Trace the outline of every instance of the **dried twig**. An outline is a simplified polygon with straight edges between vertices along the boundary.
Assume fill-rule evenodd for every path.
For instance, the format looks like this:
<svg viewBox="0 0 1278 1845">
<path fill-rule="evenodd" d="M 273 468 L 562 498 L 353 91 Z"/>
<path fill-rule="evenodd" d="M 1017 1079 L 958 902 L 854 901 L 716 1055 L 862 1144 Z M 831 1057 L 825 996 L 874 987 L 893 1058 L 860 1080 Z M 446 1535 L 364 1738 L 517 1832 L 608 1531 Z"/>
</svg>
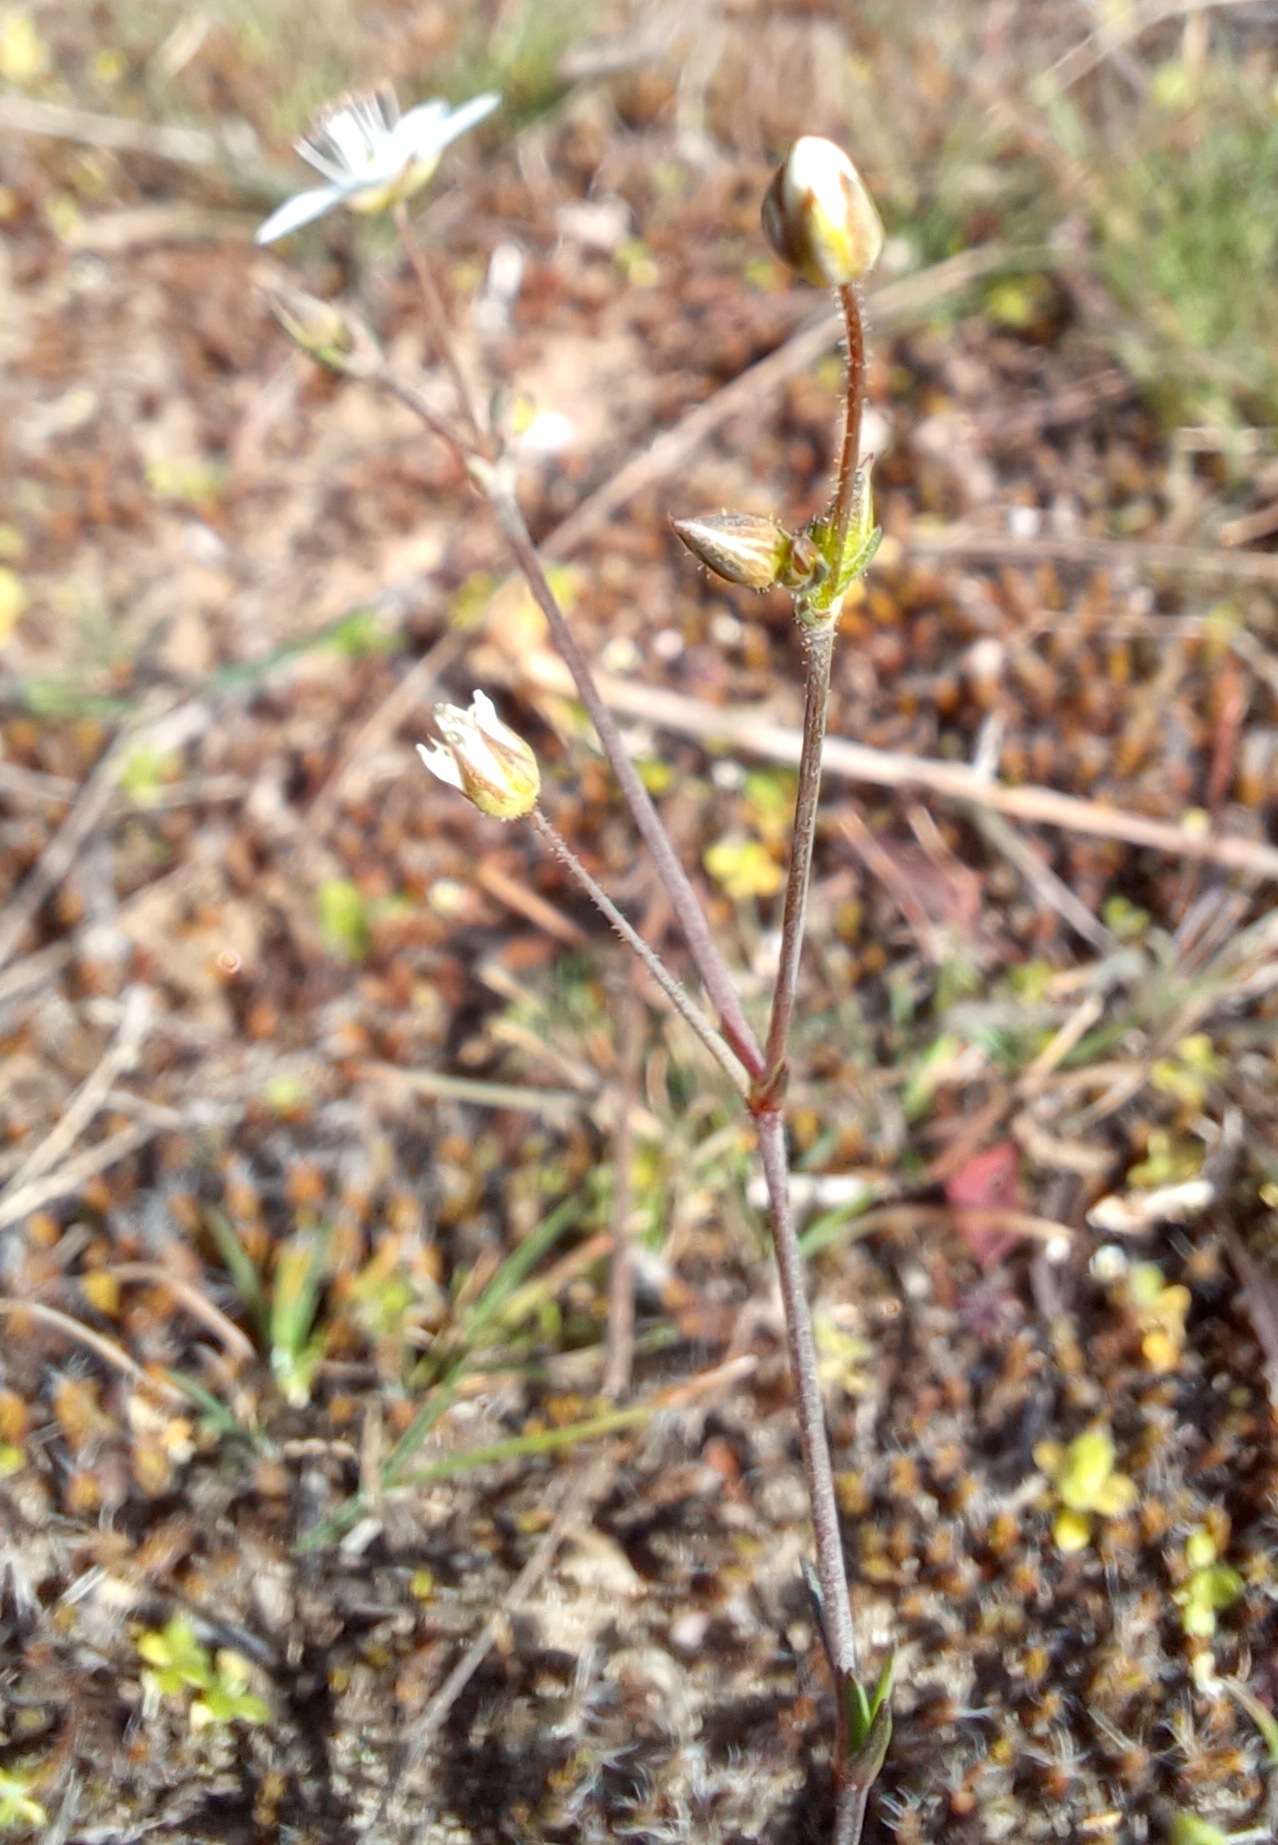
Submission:
<svg viewBox="0 0 1278 1845">
<path fill-rule="evenodd" d="M 157 1264 L 134 1262 L 114 1266 L 104 1271 L 122 1283 L 148 1283 L 168 1290 L 176 1302 L 222 1341 L 229 1353 L 249 1362 L 255 1355 L 255 1348 L 244 1332 L 191 1283 Z"/>
<path fill-rule="evenodd" d="M 60 1198 L 74 1195 L 89 1181 L 150 1141 L 162 1130 L 155 1122 L 138 1122 L 119 1130 L 100 1143 L 93 1145 L 55 1171 L 33 1180 L 0 1201 L 0 1230 L 7 1228 L 35 1211 Z"/>
<path fill-rule="evenodd" d="M 1255 877 L 1278 880 L 1278 849 L 1263 841 L 1196 832 L 1097 802 L 1032 785 L 1013 787 L 991 782 L 974 768 L 880 750 L 827 735 L 823 755 L 823 772 L 879 786 L 914 788 L 1026 821 L 1101 838 L 1116 839 L 1178 857 L 1208 862 Z M 800 757 L 801 732 L 780 724 L 758 708 L 713 706 L 678 693 L 601 674 L 598 680 L 601 693 L 614 712 L 641 718 L 684 735 L 730 743 L 757 757 L 794 765 Z"/>
<path fill-rule="evenodd" d="M 1278 586 L 1278 554 L 1224 550 L 1167 543 L 1120 540 L 1088 536 L 1042 535 L 1022 538 L 996 528 L 985 529 L 959 524 L 939 527 L 916 522 L 904 542 L 908 551 L 925 556 L 993 559 L 1034 564 L 1048 561 L 1107 570 L 1127 569 L 1142 575 L 1191 576 Z"/>
<path fill-rule="evenodd" d="M 268 167 L 263 161 L 256 137 L 246 123 L 227 122 L 219 131 L 155 123 L 100 113 L 29 97 L 11 89 L 0 96 L 0 130 L 66 140 L 112 152 L 133 153 L 183 166 L 223 169 L 254 192 L 284 196 L 291 188 L 291 177 Z"/>
<path fill-rule="evenodd" d="M 164 1379 L 153 1376 L 142 1368 L 120 1345 L 55 1307 L 39 1301 L 23 1301 L 0 1296 L 0 1316 L 27 1317 L 90 1349 L 105 1362 L 137 1383 L 169 1402 L 185 1407 L 187 1400 L 182 1393 Z"/>
<path fill-rule="evenodd" d="M 121 731 L 97 765 L 60 828 L 25 881 L 0 918 L 0 968 L 10 960 L 39 909 L 66 876 L 84 844 L 107 811 L 129 753 L 136 743 L 136 732 Z"/>
<path fill-rule="evenodd" d="M 509 876 L 493 863 L 482 862 L 475 867 L 474 881 L 490 895 L 532 923 L 544 933 L 570 947 L 581 947 L 591 939 L 586 931 L 525 884 Z"/>
<path fill-rule="evenodd" d="M 124 997 L 117 1034 L 100 1061 L 81 1086 L 50 1133 L 34 1148 L 0 1194 L 0 1211 L 13 1196 L 55 1167 L 66 1155 L 105 1102 L 117 1077 L 132 1067 L 152 1021 L 152 995 L 144 986 L 129 987 Z"/>
<path fill-rule="evenodd" d="M 439 677 L 454 662 L 464 646 L 461 636 L 449 631 L 419 658 L 345 746 L 341 759 L 311 803 L 307 816 L 307 832 L 314 837 L 325 832 L 339 804 L 348 793 L 361 765 L 383 748 L 397 729 L 430 693 Z"/>
</svg>

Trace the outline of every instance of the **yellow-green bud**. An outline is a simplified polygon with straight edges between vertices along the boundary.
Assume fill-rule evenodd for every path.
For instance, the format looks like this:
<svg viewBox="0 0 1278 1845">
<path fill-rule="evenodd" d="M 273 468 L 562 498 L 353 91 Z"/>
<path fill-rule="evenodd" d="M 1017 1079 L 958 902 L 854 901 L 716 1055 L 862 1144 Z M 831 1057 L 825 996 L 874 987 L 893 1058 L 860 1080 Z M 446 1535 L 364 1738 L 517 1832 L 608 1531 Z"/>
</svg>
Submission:
<svg viewBox="0 0 1278 1845">
<path fill-rule="evenodd" d="M 262 294 L 269 311 L 290 339 L 302 350 L 321 363 L 339 371 L 359 375 L 372 369 L 380 356 L 371 334 L 361 321 L 333 304 L 291 287 L 273 284 L 263 287 Z"/>
<path fill-rule="evenodd" d="M 476 691 L 469 711 L 446 703 L 435 706 L 435 718 L 446 743 L 417 746 L 424 763 L 440 780 L 461 791 L 482 813 L 503 820 L 525 817 L 536 805 L 540 788 L 539 766 L 530 746 L 498 718 L 495 708 L 484 693 Z"/>
<path fill-rule="evenodd" d="M 843 287 L 865 276 L 878 260 L 885 237 L 881 220 L 856 167 L 841 149 L 825 138 L 808 136 L 798 139 L 771 182 L 762 207 L 762 228 L 777 254 L 798 276 L 816 286 Z"/>
<path fill-rule="evenodd" d="M 788 588 L 805 587 L 823 565 L 814 545 L 805 537 L 794 538 L 774 521 L 757 515 L 720 513 L 673 521 L 674 531 L 693 554 L 715 574 L 732 583 L 760 591 L 778 584 Z"/>
</svg>

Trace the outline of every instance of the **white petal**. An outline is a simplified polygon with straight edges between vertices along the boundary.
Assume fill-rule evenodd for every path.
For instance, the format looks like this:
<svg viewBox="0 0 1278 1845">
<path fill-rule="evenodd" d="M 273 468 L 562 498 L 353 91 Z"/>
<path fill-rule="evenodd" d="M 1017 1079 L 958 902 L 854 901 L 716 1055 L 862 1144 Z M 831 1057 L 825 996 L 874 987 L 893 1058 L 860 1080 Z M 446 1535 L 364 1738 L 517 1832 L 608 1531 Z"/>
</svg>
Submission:
<svg viewBox="0 0 1278 1845">
<path fill-rule="evenodd" d="M 451 743 L 464 743 L 476 727 L 473 712 L 447 703 L 439 703 L 434 706 L 435 721 L 446 739 Z"/>
<path fill-rule="evenodd" d="M 481 733 L 504 747 L 518 749 L 524 746 L 522 738 L 501 720 L 492 702 L 483 692 L 477 691 L 474 695 L 472 708 L 476 722 Z"/>
<path fill-rule="evenodd" d="M 350 188 L 335 184 L 330 186 L 300 193 L 281 206 L 257 231 L 255 241 L 259 244 L 271 243 L 322 216 L 342 203 Z"/>
<path fill-rule="evenodd" d="M 395 131 L 396 142 L 413 158 L 425 160 L 438 153 L 462 134 L 492 113 L 501 103 L 499 94 L 489 93 L 473 99 L 451 113 L 445 106 L 441 117 L 438 102 L 427 103 L 411 111 L 402 120 Z"/>
<path fill-rule="evenodd" d="M 405 162 L 411 158 L 434 153 L 442 144 L 440 136 L 449 115 L 448 105 L 441 99 L 436 98 L 416 106 L 401 118 L 392 131 L 391 138 L 395 145 L 399 158 Z"/>
<path fill-rule="evenodd" d="M 430 746 L 418 744 L 418 751 L 424 764 L 438 779 L 459 790 L 463 787 L 459 770 L 451 753 L 440 745 L 434 744 Z"/>
</svg>

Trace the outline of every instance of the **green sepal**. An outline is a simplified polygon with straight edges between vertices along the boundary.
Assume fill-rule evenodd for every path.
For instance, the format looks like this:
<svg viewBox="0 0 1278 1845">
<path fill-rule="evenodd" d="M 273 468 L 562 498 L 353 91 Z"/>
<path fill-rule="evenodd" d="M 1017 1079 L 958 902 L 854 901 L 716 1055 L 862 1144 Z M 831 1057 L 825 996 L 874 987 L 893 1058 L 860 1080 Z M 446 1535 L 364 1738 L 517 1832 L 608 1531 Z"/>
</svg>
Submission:
<svg viewBox="0 0 1278 1845">
<path fill-rule="evenodd" d="M 829 511 L 810 524 L 805 535 L 826 565 L 825 577 L 796 597 L 796 617 L 802 626 L 812 628 L 830 625 L 837 620 L 850 585 L 866 572 L 882 541 L 882 530 L 874 522 L 874 504 L 870 473 L 872 460 L 855 474 L 848 527 L 840 559 L 834 556 L 835 535 Z"/>
<path fill-rule="evenodd" d="M 895 1654 L 889 1654 L 871 1693 L 852 1676 L 843 1680 L 839 1688 L 843 1709 L 845 1758 L 842 1764 L 842 1778 L 867 1787 L 876 1779 L 882 1767 L 892 1735 L 890 1696 L 895 1666 Z"/>
</svg>

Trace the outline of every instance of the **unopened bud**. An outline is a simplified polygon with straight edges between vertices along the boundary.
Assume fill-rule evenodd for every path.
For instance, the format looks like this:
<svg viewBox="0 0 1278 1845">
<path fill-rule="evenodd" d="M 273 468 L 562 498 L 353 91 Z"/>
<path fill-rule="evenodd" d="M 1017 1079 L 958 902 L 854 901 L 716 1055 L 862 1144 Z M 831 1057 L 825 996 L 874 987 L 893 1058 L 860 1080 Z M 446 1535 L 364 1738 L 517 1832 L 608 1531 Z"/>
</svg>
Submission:
<svg viewBox="0 0 1278 1845">
<path fill-rule="evenodd" d="M 270 312 L 291 340 L 311 357 L 335 370 L 358 375 L 376 364 L 380 356 L 371 334 L 359 319 L 336 306 L 302 291 L 280 285 L 263 287 L 263 297 Z"/>
<path fill-rule="evenodd" d="M 841 149 L 825 138 L 808 136 L 798 139 L 771 182 L 762 207 L 762 228 L 777 254 L 801 278 L 818 287 L 843 287 L 865 276 L 878 260 L 885 234 L 878 212 L 855 166 Z"/>
<path fill-rule="evenodd" d="M 486 694 L 476 690 L 469 711 L 446 703 L 435 706 L 435 718 L 446 743 L 417 746 L 424 763 L 439 779 L 462 792 L 482 813 L 503 820 L 525 817 L 536 806 L 540 789 L 540 774 L 535 754 L 524 740 L 501 721 Z"/>
<path fill-rule="evenodd" d="M 822 563 L 813 545 L 804 537 L 795 538 L 774 521 L 757 515 L 723 513 L 672 522 L 678 537 L 706 567 L 725 580 L 760 591 L 778 584 L 792 589 L 805 586 Z"/>
</svg>

